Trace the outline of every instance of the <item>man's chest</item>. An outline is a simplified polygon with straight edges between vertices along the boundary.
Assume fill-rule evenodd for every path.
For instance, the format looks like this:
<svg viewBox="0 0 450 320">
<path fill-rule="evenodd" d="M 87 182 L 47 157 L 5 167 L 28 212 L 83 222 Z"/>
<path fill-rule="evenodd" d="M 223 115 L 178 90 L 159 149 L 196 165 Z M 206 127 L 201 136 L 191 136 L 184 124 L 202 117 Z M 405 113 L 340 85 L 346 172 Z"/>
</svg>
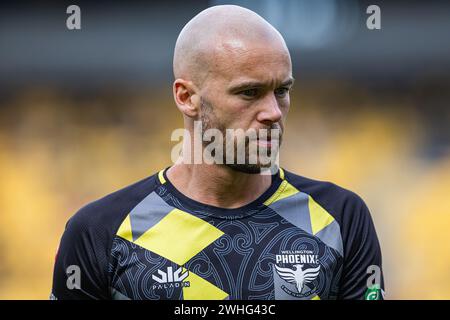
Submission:
<svg viewBox="0 0 450 320">
<path fill-rule="evenodd" d="M 284 220 L 272 217 L 271 219 L 245 219 L 229 221 L 209 221 L 206 227 L 199 224 L 187 231 L 179 224 L 175 224 L 168 228 L 143 235 L 132 242 L 119 237 L 115 238 L 111 251 L 110 274 L 113 298 L 148 299 L 152 300 L 167 299 L 187 300 L 198 299 L 261 299 L 265 300 L 284 299 L 332 299 L 337 297 L 342 266 L 342 258 L 336 250 L 326 245 L 321 239 L 310 234 Z"/>
</svg>

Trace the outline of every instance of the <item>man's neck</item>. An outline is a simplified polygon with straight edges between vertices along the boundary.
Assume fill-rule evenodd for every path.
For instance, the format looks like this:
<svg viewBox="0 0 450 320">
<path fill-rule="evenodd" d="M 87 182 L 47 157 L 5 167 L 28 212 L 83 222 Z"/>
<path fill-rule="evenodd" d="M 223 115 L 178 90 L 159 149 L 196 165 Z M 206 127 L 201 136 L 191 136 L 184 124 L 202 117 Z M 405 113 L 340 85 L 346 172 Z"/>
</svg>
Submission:
<svg viewBox="0 0 450 320">
<path fill-rule="evenodd" d="M 271 175 L 251 174 L 241 173 L 223 165 L 210 164 L 189 164 L 177 163 L 166 171 L 167 177 L 174 187 L 189 198 L 202 203 L 223 208 L 237 208 L 245 205 L 255 200 L 265 192 L 271 185 Z"/>
</svg>

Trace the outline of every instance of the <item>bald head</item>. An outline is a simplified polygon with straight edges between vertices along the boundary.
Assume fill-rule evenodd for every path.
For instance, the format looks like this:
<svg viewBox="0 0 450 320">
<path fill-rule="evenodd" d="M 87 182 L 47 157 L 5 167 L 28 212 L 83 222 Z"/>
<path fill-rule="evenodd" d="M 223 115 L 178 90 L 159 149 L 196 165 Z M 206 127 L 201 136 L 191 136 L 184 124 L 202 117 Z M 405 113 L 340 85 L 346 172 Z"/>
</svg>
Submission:
<svg viewBox="0 0 450 320">
<path fill-rule="evenodd" d="M 175 46 L 173 68 L 175 79 L 181 78 L 190 81 L 200 87 L 211 73 L 220 72 L 220 68 L 226 68 L 226 62 L 233 63 L 232 59 L 238 55 L 270 47 L 279 49 L 289 55 L 284 39 L 276 29 L 259 15 L 252 11 L 235 5 L 222 5 L 209 8 L 201 12 L 188 22 L 180 33 Z"/>
</svg>

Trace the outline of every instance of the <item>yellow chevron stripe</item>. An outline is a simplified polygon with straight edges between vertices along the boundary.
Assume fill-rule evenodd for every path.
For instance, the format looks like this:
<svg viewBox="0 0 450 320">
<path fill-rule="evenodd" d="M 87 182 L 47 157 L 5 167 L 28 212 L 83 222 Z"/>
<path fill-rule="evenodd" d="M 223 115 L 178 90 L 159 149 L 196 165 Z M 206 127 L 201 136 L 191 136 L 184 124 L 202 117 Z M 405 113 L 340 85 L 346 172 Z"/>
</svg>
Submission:
<svg viewBox="0 0 450 320">
<path fill-rule="evenodd" d="M 178 264 L 182 265 L 225 233 L 205 221 L 179 209 L 174 209 L 154 226 L 147 231 L 135 241 L 136 244 Z"/>
<path fill-rule="evenodd" d="M 128 214 L 127 216 L 123 222 L 122 223 L 117 232 L 117 235 L 131 242 L 133 242 L 131 225 L 130 218 L 130 217 Z"/>
<path fill-rule="evenodd" d="M 283 180 L 276 192 L 268 199 L 263 204 L 267 206 L 273 203 L 288 197 L 295 194 L 299 192 L 299 190 L 298 190 L 286 180 Z"/>
<path fill-rule="evenodd" d="M 321 300 L 319 296 L 317 295 L 312 298 L 309 300 Z"/>
<path fill-rule="evenodd" d="M 334 218 L 322 207 L 310 196 L 309 197 L 308 196 L 309 200 L 308 202 L 310 215 L 311 224 L 311 228 L 313 235 L 317 235 L 316 234 L 327 226 L 334 221 Z"/>
<path fill-rule="evenodd" d="M 222 300 L 228 297 L 228 294 L 206 280 L 200 277 L 193 272 L 189 271 L 189 276 L 184 280 L 190 282 L 190 287 L 182 287 L 183 293 L 183 300 Z M 187 271 L 183 267 L 183 272 Z"/>
</svg>

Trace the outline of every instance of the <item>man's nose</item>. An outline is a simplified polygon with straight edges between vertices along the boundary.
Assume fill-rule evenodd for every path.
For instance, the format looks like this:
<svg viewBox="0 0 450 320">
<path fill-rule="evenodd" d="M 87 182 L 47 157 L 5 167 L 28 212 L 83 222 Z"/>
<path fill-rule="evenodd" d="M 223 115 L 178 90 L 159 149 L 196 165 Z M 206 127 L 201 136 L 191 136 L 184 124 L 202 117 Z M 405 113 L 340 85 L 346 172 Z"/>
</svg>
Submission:
<svg viewBox="0 0 450 320">
<path fill-rule="evenodd" d="M 274 93 L 267 95 L 262 103 L 263 105 L 261 110 L 258 114 L 258 121 L 262 122 L 263 123 L 274 123 L 279 121 L 282 117 L 282 113 L 280 108 L 279 103 Z"/>
</svg>

